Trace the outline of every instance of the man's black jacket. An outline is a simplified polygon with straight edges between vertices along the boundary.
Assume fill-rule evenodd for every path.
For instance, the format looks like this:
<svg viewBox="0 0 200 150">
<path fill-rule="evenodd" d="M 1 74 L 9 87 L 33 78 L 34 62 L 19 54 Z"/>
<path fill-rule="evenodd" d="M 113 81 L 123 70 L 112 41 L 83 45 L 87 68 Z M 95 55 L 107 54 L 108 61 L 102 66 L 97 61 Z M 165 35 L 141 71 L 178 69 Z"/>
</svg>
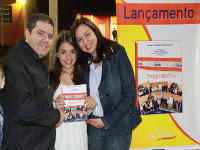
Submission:
<svg viewBox="0 0 200 150">
<path fill-rule="evenodd" d="M 47 69 L 33 49 L 24 40 L 20 39 L 17 43 L 15 48 L 3 58 L 3 67 L 4 65 L 6 79 L 5 86 L 1 94 L 3 100 L 2 103 L 4 110 L 4 120 L 3 133 L 2 150 L 54 150 L 55 136 L 55 125 L 59 122 L 60 118 L 60 114 L 57 109 L 53 109 L 52 102 L 52 98 L 49 86 L 48 77 L 48 73 Z"/>
</svg>

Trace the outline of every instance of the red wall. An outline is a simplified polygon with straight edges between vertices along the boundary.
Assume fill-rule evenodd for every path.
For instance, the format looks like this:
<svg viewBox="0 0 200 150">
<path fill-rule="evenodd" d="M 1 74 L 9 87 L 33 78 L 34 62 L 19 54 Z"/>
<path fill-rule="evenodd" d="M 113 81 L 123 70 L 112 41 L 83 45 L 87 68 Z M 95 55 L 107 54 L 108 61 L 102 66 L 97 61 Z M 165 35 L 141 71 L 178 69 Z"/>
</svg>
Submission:
<svg viewBox="0 0 200 150">
<path fill-rule="evenodd" d="M 24 38 L 24 18 L 23 9 L 23 5 L 19 3 L 13 3 L 15 4 L 11 4 L 7 6 L 12 6 L 12 23 L 3 23 L 3 31 L 4 45 L 14 46 L 19 38 Z M 0 31 L 0 35 L 2 35 L 1 34 L 1 30 Z M 1 24 L 0 23 L 0 27 L 1 29 Z M 1 39 L 1 37 L 2 36 L 0 36 L 0 41 Z"/>
<path fill-rule="evenodd" d="M 93 16 L 93 20 L 94 24 L 98 26 L 98 23 L 105 23 L 105 37 L 109 39 L 110 39 L 110 16 Z M 91 15 L 83 15 L 83 17 L 85 17 L 91 20 Z"/>
<path fill-rule="evenodd" d="M 105 37 L 109 39 L 110 39 L 110 16 L 93 16 L 93 21 L 98 27 L 98 23 L 105 23 Z"/>
</svg>

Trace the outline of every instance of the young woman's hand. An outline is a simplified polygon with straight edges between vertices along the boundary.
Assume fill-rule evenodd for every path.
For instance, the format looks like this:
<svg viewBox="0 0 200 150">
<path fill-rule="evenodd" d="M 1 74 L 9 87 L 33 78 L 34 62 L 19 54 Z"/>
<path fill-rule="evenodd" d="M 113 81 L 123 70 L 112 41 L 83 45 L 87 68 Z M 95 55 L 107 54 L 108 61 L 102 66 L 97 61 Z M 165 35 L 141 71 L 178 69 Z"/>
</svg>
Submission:
<svg viewBox="0 0 200 150">
<path fill-rule="evenodd" d="M 86 99 L 86 109 L 89 109 L 94 110 L 96 107 L 96 102 L 93 97 L 88 96 Z"/>
<path fill-rule="evenodd" d="M 63 111 L 64 109 L 64 96 L 61 94 L 60 94 L 55 101 L 56 107 L 59 111 Z"/>
</svg>

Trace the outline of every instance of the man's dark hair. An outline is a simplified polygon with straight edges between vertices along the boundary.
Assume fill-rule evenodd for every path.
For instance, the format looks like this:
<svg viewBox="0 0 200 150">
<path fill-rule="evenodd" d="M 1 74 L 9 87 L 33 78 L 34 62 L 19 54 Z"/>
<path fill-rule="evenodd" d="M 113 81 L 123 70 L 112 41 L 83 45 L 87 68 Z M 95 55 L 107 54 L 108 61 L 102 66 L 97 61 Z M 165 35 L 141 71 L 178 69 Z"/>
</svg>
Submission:
<svg viewBox="0 0 200 150">
<path fill-rule="evenodd" d="M 37 13 L 33 14 L 30 18 L 28 22 L 27 27 L 30 33 L 32 32 L 33 28 L 35 28 L 37 22 L 40 21 L 47 23 L 53 26 L 54 28 L 54 24 L 53 21 L 48 15 L 41 13 Z"/>
</svg>

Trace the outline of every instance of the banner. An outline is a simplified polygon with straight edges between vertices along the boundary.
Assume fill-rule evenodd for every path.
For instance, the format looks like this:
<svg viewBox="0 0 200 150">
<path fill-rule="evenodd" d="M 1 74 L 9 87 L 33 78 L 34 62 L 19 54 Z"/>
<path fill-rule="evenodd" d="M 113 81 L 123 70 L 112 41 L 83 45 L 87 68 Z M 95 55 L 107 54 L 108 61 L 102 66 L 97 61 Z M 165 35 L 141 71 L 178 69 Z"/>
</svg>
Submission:
<svg viewBox="0 0 200 150">
<path fill-rule="evenodd" d="M 138 91 L 138 97 L 141 115 L 153 114 L 170 113 L 178 113 L 182 112 L 182 58 L 181 41 L 136 41 L 136 71 L 135 69 L 136 75 L 136 79 L 138 79 L 137 83 Z"/>
<path fill-rule="evenodd" d="M 200 47 L 200 0 L 116 0 L 118 41 L 126 50 L 135 72 L 138 96 L 138 103 L 140 104 L 144 101 L 148 101 L 150 111 L 145 113 L 141 106 L 139 108 L 142 115 L 142 122 L 133 132 L 132 142 L 130 148 L 139 150 L 144 149 L 183 149 L 200 148 L 200 121 L 199 117 L 200 111 L 200 100 L 199 96 L 200 90 L 200 65 L 199 61 L 200 55 L 199 51 Z M 139 90 L 144 90 L 145 86 L 152 92 L 153 98 L 152 100 L 164 97 L 170 100 L 160 108 L 163 108 L 170 104 L 169 109 L 164 109 L 166 112 L 158 110 L 150 107 L 151 95 L 149 99 Z M 174 44 L 177 46 L 167 47 L 159 47 L 158 44 Z M 178 102 L 173 105 L 174 98 Z M 167 84 L 167 88 L 163 89 L 161 88 Z M 165 96 L 169 94 L 171 95 L 169 97 Z M 169 99 L 173 95 L 173 99 Z M 155 94 L 157 89 L 157 96 Z"/>
</svg>

